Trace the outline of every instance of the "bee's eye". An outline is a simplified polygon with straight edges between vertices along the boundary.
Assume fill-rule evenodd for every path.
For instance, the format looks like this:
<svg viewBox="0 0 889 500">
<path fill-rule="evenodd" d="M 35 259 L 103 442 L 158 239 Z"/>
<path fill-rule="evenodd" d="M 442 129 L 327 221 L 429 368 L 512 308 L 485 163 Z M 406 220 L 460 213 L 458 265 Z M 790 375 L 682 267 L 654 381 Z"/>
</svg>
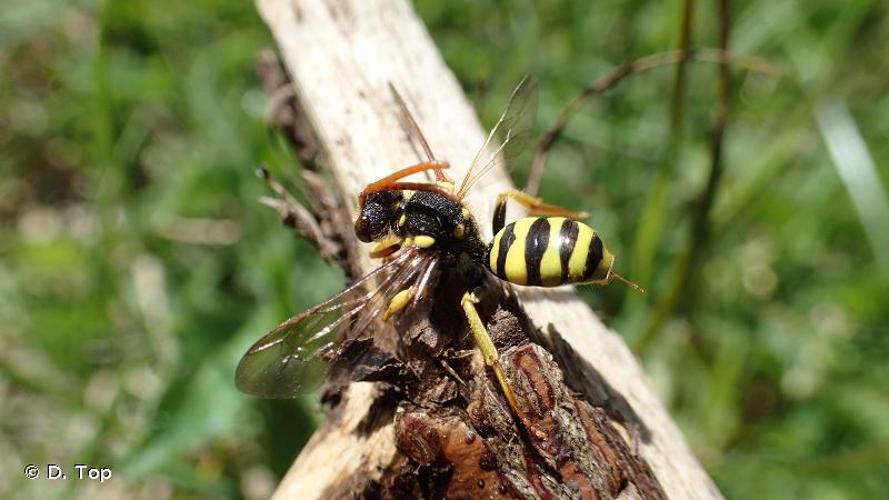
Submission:
<svg viewBox="0 0 889 500">
<path fill-rule="evenodd" d="M 376 203 L 366 203 L 355 222 L 355 232 L 357 237 L 364 242 L 370 242 L 382 236 L 386 230 L 389 217 L 387 210 L 383 205 Z"/>
</svg>

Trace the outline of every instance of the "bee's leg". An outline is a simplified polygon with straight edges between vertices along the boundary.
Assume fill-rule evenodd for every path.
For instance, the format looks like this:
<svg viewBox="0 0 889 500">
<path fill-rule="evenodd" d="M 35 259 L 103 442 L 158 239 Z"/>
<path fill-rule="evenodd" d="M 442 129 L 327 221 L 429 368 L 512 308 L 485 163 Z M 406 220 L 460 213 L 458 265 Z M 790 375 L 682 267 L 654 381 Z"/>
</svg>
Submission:
<svg viewBox="0 0 889 500">
<path fill-rule="evenodd" d="M 393 235 L 389 235 L 378 242 L 370 252 L 369 254 L 371 258 L 382 258 L 391 255 L 401 248 L 403 241 L 402 239 Z"/>
<path fill-rule="evenodd" d="M 498 195 L 496 199 L 492 225 L 495 235 L 505 225 L 506 209 L 507 200 L 512 199 L 527 209 L 531 215 L 550 216 L 560 216 L 572 219 L 581 220 L 588 217 L 590 213 L 583 211 L 573 211 L 559 206 L 546 203 L 540 198 L 528 194 L 522 191 L 516 189 L 512 189 Z"/>
<path fill-rule="evenodd" d="M 481 353 L 486 365 L 492 369 L 505 398 L 515 414 L 520 419 L 527 430 L 534 433 L 541 440 L 547 437 L 527 421 L 525 413 L 520 406 L 508 379 L 499 361 L 499 354 L 484 325 L 474 304 L 478 303 L 478 299 L 474 293 L 465 292 L 461 300 L 461 305 L 467 318 L 474 340 Z"/>
<path fill-rule="evenodd" d="M 461 300 L 461 305 L 467 318 L 474 340 L 481 353 L 486 365 L 492 369 L 510 406 L 520 414 L 518 410 L 518 403 L 503 369 L 499 362 L 499 355 L 476 309 L 475 304 L 478 303 L 478 299 L 473 293 L 465 292 Z"/>
<path fill-rule="evenodd" d="M 385 321 L 404 309 L 410 303 L 414 296 L 415 292 L 414 288 L 412 287 L 400 291 L 390 299 L 387 309 L 383 314 L 382 318 Z"/>
</svg>

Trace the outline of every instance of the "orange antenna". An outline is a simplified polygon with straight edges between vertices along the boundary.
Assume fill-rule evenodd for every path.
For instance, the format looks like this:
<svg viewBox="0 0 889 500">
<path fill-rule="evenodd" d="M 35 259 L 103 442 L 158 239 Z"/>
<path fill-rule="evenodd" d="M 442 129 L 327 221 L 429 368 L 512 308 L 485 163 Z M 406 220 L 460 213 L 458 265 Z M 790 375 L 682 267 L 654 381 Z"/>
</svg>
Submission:
<svg viewBox="0 0 889 500">
<path fill-rule="evenodd" d="M 626 284 L 628 286 L 644 294 L 645 290 L 640 286 L 634 282 L 624 277 L 616 272 L 612 271 L 611 274 L 619 280 Z"/>
</svg>

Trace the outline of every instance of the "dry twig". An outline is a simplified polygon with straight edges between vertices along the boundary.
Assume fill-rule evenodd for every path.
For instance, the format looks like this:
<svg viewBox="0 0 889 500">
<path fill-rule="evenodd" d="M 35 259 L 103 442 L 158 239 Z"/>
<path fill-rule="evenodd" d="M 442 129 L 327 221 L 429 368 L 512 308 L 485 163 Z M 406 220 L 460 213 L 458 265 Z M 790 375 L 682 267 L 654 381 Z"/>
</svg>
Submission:
<svg viewBox="0 0 889 500">
<path fill-rule="evenodd" d="M 373 496 L 424 495 L 577 495 L 712 498 L 720 495 L 691 453 L 620 337 L 605 328 L 571 290 L 517 290 L 517 298 L 507 291 L 494 292 L 481 309 L 530 423 L 546 432 L 543 441 L 514 423 L 476 355 L 471 350 L 452 294 L 465 286 L 447 279 L 437 288 L 435 306 L 427 313 L 401 320 L 402 355 L 397 360 L 375 355 L 366 339 L 358 339 L 332 368 L 335 383 L 326 394 L 333 411 L 299 456 L 276 494 L 278 498 L 318 498 L 344 494 Z M 399 129 L 398 114 L 387 85 L 391 80 L 406 97 L 436 154 L 454 165 L 453 177 L 460 178 L 483 138 L 483 131 L 452 74 L 447 70 L 424 28 L 404 0 L 258 0 L 259 10 L 275 35 L 294 88 L 296 121 L 294 145 L 312 144 L 311 161 L 328 172 L 343 203 L 335 213 L 321 214 L 342 239 L 343 251 L 351 267 L 365 271 L 375 266 L 352 238 L 350 216 L 355 211 L 354 196 L 366 184 L 416 160 L 413 149 Z M 504 171 L 493 171 L 474 190 L 468 201 L 479 221 L 490 221 L 492 196 L 510 185 Z M 386 384 L 347 383 L 347 377 L 382 381 Z M 529 340 L 541 328 L 538 344 Z M 554 359 L 540 344 L 554 351 Z"/>
</svg>

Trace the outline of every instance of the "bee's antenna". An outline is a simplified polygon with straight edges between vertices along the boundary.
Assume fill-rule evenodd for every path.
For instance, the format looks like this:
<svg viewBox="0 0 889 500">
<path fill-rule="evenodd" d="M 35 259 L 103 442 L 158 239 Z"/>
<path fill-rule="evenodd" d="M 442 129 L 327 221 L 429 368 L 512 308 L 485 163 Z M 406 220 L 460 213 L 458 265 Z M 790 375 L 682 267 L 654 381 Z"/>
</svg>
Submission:
<svg viewBox="0 0 889 500">
<path fill-rule="evenodd" d="M 624 277 L 615 271 L 611 271 L 612 276 L 616 277 L 616 278 L 635 290 L 639 291 L 639 292 L 644 294 L 645 290 L 640 286 L 634 282 Z"/>
</svg>

